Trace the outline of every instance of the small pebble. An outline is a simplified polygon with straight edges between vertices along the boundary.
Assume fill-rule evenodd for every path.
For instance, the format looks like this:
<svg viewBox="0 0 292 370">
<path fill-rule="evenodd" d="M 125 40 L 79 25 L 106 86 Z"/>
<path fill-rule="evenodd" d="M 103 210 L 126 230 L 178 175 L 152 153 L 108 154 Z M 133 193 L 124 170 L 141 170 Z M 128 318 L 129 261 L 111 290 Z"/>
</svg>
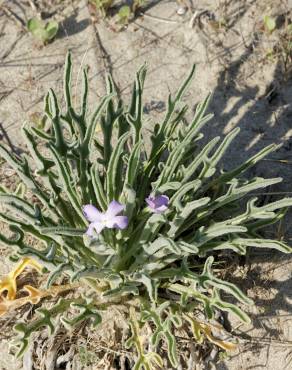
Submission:
<svg viewBox="0 0 292 370">
<path fill-rule="evenodd" d="M 187 7 L 182 6 L 177 9 L 177 14 L 181 16 L 185 14 L 187 11 Z"/>
</svg>

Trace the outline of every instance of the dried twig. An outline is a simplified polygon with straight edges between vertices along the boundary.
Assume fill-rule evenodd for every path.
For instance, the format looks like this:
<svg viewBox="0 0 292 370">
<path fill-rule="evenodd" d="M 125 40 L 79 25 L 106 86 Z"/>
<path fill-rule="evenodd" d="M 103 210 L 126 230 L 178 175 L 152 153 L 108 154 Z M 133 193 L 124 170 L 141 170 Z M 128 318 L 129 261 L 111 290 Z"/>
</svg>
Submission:
<svg viewBox="0 0 292 370">
<path fill-rule="evenodd" d="M 0 7 L 6 16 L 14 21 L 22 30 L 26 30 L 26 26 L 25 22 L 20 16 L 10 9 L 7 5 L 1 4 Z"/>
<path fill-rule="evenodd" d="M 145 13 L 141 12 L 140 14 L 144 16 L 145 18 L 149 18 L 149 19 L 165 23 L 171 23 L 178 24 L 183 23 L 175 20 L 169 19 L 168 19 L 160 17 L 155 16 Z"/>
</svg>

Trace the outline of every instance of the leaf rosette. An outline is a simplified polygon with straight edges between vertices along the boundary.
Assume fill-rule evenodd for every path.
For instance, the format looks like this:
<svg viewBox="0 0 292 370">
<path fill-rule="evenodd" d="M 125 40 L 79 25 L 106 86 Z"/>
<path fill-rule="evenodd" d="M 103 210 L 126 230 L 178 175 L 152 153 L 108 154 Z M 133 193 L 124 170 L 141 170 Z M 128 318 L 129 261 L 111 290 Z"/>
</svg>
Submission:
<svg viewBox="0 0 292 370">
<path fill-rule="evenodd" d="M 4 211 L 0 211 L 0 218 L 9 225 L 12 236 L 0 235 L 1 242 L 15 249 L 19 257 L 32 256 L 48 269 L 47 289 L 52 289 L 60 276 L 87 286 L 82 297 L 66 301 L 62 300 L 50 310 L 39 310 L 42 317 L 34 323 L 17 325 L 17 330 L 22 332 L 21 355 L 26 348 L 30 334 L 44 325 L 53 330 L 54 322 L 53 317 L 61 315 L 63 324 L 68 327 L 90 318 L 96 326 L 102 318 L 97 307 L 110 307 L 111 302 L 128 302 L 132 307 L 130 322 L 132 336 L 127 343 L 135 348 L 139 356 L 135 367 L 149 369 L 162 363 L 158 350 L 160 341 L 165 342 L 170 363 L 177 367 L 176 330 L 185 322 L 191 324 L 198 342 L 206 339 L 224 349 L 231 349 L 235 346 L 213 336 L 211 321 L 217 312 L 224 311 L 239 318 L 242 322 L 250 322 L 243 306 L 253 303 L 235 284 L 222 279 L 219 266 L 215 274 L 212 266 L 221 262 L 222 251 L 244 255 L 249 248 L 269 248 L 291 254 L 291 248 L 283 241 L 264 239 L 261 229 L 280 220 L 292 202 L 290 197 L 263 204 L 249 194 L 279 183 L 281 178 L 261 178 L 245 179 L 243 174 L 265 157 L 279 148 L 276 144 L 268 146 L 239 166 L 224 172 L 221 167 L 223 155 L 239 133 L 239 129 L 234 129 L 222 141 L 218 136 L 201 146 L 202 128 L 212 117 L 207 111 L 210 96 L 197 106 L 193 119 L 189 123 L 185 118 L 188 108 L 183 102 L 184 93 L 190 84 L 195 71 L 195 66 L 174 97 L 169 96 L 167 109 L 163 120 L 153 127 L 149 146 L 143 111 L 143 94 L 146 71 L 145 65 L 137 72 L 130 103 L 126 104 L 119 96 L 111 76 L 107 76 L 107 93 L 93 112 L 89 115 L 87 67 L 83 71 L 83 83 L 80 108 L 72 106 L 71 82 L 72 72 L 71 54 L 67 54 L 64 83 L 65 108 L 61 110 L 57 97 L 52 89 L 46 94 L 44 111 L 50 128 L 44 130 L 26 122 L 22 131 L 30 154 L 18 156 L 0 144 L 0 154 L 17 174 L 21 182 L 21 192 L 11 193 L 1 186 L 0 198 Z M 139 333 L 147 323 L 154 329 L 147 343 L 152 345 L 154 352 L 145 353 L 145 344 Z M 66 311 L 72 307 L 80 309 L 76 318 L 66 318 Z M 196 319 L 194 307 L 204 313 L 205 322 Z M 10 299 L 15 289 L 15 279 L 7 288 Z M 33 292 L 30 287 L 30 294 L 41 295 L 42 290 Z"/>
</svg>

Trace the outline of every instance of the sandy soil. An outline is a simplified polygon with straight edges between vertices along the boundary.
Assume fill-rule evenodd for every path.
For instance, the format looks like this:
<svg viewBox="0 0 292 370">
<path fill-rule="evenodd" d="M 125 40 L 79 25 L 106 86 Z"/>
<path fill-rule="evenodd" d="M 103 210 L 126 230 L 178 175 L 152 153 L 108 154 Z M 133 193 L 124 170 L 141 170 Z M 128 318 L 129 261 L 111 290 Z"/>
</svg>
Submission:
<svg viewBox="0 0 292 370">
<path fill-rule="evenodd" d="M 283 182 L 270 190 L 269 199 L 277 197 L 274 193 L 292 194 L 292 106 L 291 64 L 285 64 L 284 19 L 289 11 L 289 1 L 280 0 L 192 1 L 193 7 L 182 16 L 177 15 L 177 3 L 173 1 L 150 1 L 143 14 L 131 21 L 129 25 L 119 32 L 113 18 L 104 21 L 88 10 L 84 1 L 56 1 L 52 7 L 50 0 L 42 3 L 51 11 L 57 10 L 56 18 L 62 25 L 55 42 L 41 48 L 24 29 L 24 23 L 34 12 L 27 2 L 4 1 L 6 11 L 0 9 L 1 49 L 0 99 L 1 137 L 14 150 L 23 145 L 18 131 L 23 120 L 36 119 L 42 111 L 42 99 L 49 86 L 61 92 L 62 66 L 67 49 L 71 49 L 74 56 L 76 78 L 82 64 L 90 64 L 91 99 L 94 103 L 105 91 L 105 72 L 111 72 L 122 95 L 128 99 L 135 71 L 145 62 L 149 65 L 145 93 L 145 119 L 158 120 L 163 114 L 168 93 L 175 91 L 194 62 L 197 66 L 196 77 L 185 99 L 193 107 L 211 91 L 214 97 L 209 109 L 215 116 L 204 131 L 207 138 L 228 133 L 233 127 L 241 127 L 241 132 L 235 144 L 226 155 L 226 166 L 233 166 L 271 142 L 283 143 L 282 147 L 268 160 L 262 162 L 253 169 L 253 174 L 266 177 L 283 176 Z M 216 366 L 220 370 L 236 370 L 259 369 L 276 370 L 289 369 L 292 362 L 292 287 L 291 278 L 292 258 L 280 254 L 252 251 L 242 265 L 236 269 L 233 278 L 255 301 L 255 306 L 251 308 L 252 326 L 239 326 L 235 332 L 241 335 L 240 352 Z M 7 339 L 3 338 L 0 345 L 0 369 L 18 369 L 31 369 L 28 359 L 24 364 L 14 361 L 8 353 Z M 291 210 L 276 234 L 292 244 Z M 270 34 L 263 29 L 263 17 L 266 13 L 277 19 L 277 31 Z M 0 267 L 1 274 L 7 272 L 8 267 L 5 257 Z M 6 327 L 8 319 L 1 319 L 0 327 Z M 8 252 L 0 245 L 4 257 Z M 8 180 L 5 172 L 0 180 Z M 13 15 L 7 8 L 18 16 Z"/>
</svg>

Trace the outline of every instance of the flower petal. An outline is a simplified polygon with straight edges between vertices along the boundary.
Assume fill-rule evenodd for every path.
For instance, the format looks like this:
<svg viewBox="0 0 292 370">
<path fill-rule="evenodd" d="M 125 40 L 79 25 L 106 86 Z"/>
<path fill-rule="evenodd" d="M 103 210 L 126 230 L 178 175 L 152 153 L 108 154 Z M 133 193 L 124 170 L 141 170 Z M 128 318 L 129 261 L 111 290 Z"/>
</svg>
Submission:
<svg viewBox="0 0 292 370">
<path fill-rule="evenodd" d="M 149 197 L 145 199 L 146 202 L 151 209 L 155 208 L 154 198 L 153 197 Z"/>
<path fill-rule="evenodd" d="M 92 223 L 91 223 L 88 228 L 86 232 L 87 235 L 91 237 L 94 236 L 94 231 L 98 234 L 104 229 L 105 225 L 97 221 Z"/>
<path fill-rule="evenodd" d="M 157 213 L 162 213 L 168 209 L 169 208 L 165 205 L 162 205 L 162 206 L 155 208 L 154 212 Z"/>
<path fill-rule="evenodd" d="M 167 207 L 169 202 L 169 198 L 165 195 L 160 195 L 156 197 L 155 198 L 155 204 L 156 208 L 158 208 L 162 206 L 166 206 L 167 209 Z"/>
<path fill-rule="evenodd" d="M 106 226 L 109 228 L 125 229 L 128 225 L 128 217 L 126 216 L 116 216 L 106 222 Z"/>
<path fill-rule="evenodd" d="M 169 199 L 166 195 L 161 195 L 154 197 L 150 196 L 147 198 L 145 200 L 152 211 L 152 212 L 157 213 L 161 213 L 168 209 Z"/>
<path fill-rule="evenodd" d="M 106 212 L 105 215 L 107 219 L 111 219 L 111 218 L 116 216 L 120 213 L 125 209 L 125 206 L 114 200 L 111 202 L 110 203 Z"/>
<path fill-rule="evenodd" d="M 85 205 L 82 210 L 83 210 L 83 213 L 88 221 L 93 222 L 97 221 L 101 221 L 102 217 L 102 213 L 99 211 L 98 210 L 95 206 L 88 204 L 89 205 Z"/>
</svg>

